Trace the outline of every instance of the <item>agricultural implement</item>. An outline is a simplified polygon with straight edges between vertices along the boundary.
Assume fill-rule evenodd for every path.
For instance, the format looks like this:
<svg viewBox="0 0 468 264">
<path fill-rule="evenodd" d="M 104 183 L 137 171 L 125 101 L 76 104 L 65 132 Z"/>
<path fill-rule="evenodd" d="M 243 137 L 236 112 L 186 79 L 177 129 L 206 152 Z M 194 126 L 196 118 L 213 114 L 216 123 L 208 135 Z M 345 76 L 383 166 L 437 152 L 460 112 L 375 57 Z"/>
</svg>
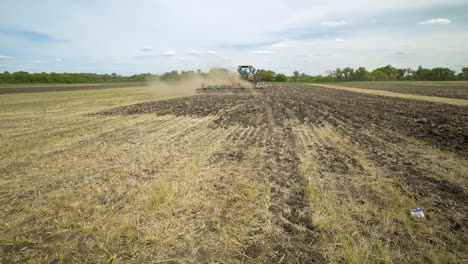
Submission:
<svg viewBox="0 0 468 264">
<path fill-rule="evenodd" d="M 242 65 L 238 67 L 237 73 L 227 84 L 217 85 L 211 85 L 206 83 L 202 83 L 200 88 L 196 89 L 196 93 L 208 93 L 212 92 L 217 93 L 228 93 L 259 92 L 265 92 L 266 85 L 261 82 L 260 76 L 256 75 L 255 72 L 257 70 L 250 65 Z M 235 82 L 239 79 L 245 83 L 247 81 L 246 85 L 241 82 Z"/>
</svg>

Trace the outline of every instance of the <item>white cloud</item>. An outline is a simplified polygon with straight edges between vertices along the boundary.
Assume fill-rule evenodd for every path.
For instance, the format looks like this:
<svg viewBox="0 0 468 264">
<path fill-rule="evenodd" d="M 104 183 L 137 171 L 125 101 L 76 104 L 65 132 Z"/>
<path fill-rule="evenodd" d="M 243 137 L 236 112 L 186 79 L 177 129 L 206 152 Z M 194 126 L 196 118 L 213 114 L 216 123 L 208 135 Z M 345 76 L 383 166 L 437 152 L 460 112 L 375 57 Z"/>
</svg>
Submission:
<svg viewBox="0 0 468 264">
<path fill-rule="evenodd" d="M 338 39 L 334 39 L 338 42 L 342 42 L 345 41 L 345 40 L 341 38 L 336 38 Z"/>
<path fill-rule="evenodd" d="M 420 22 L 419 23 L 419 24 L 423 24 L 440 25 L 444 25 L 449 24 L 452 22 L 448 19 L 442 18 L 438 18 L 436 19 L 431 19 L 426 21 Z"/>
<path fill-rule="evenodd" d="M 62 59 L 58 58 L 59 59 L 55 59 L 56 62 L 62 62 Z"/>
<path fill-rule="evenodd" d="M 253 50 L 255 51 L 251 51 L 251 53 L 256 54 L 271 54 L 274 52 L 267 50 Z"/>
<path fill-rule="evenodd" d="M 15 57 L 13 57 L 7 56 L 1 55 L 0 54 L 0 59 L 11 59 Z"/>
<path fill-rule="evenodd" d="M 324 21 L 320 23 L 320 26 L 327 27 L 335 27 L 342 26 L 348 24 L 346 21 L 342 20 L 340 21 Z"/>
<path fill-rule="evenodd" d="M 33 60 L 32 63 L 41 63 L 41 61 L 39 60 Z"/>
<path fill-rule="evenodd" d="M 313 55 L 314 56 L 320 56 L 318 57 L 327 56 L 332 56 L 332 54 L 328 53 L 324 53 L 326 52 L 322 53 L 318 53 Z"/>
<path fill-rule="evenodd" d="M 274 44 L 270 46 L 273 48 L 279 48 L 288 47 L 288 45 L 279 43 L 280 44 Z"/>
<path fill-rule="evenodd" d="M 206 54 L 213 55 L 217 54 L 217 52 L 213 50 L 203 51 L 196 50 L 192 50 L 188 52 L 189 54 L 196 55 Z"/>
<path fill-rule="evenodd" d="M 147 46 L 145 47 L 144 47 L 140 50 L 145 51 L 151 51 L 154 49 L 151 47 Z"/>
<path fill-rule="evenodd" d="M 161 54 L 164 56 L 175 56 L 176 54 L 173 50 L 169 50 L 163 53 Z"/>
</svg>

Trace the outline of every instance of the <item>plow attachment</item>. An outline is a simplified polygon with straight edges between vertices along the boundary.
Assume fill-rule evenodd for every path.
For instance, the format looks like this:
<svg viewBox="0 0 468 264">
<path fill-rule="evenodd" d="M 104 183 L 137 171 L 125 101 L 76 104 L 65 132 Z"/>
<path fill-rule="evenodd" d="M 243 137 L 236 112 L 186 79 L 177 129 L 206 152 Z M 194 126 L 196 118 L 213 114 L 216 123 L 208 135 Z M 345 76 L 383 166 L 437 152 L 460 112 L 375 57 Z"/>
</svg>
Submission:
<svg viewBox="0 0 468 264">
<path fill-rule="evenodd" d="M 241 84 L 222 85 L 210 86 L 203 83 L 200 88 L 196 89 L 196 93 L 250 93 L 248 92 L 257 93 L 259 92 L 264 94 L 266 86 L 264 83 L 258 83 L 253 87 L 246 87 L 239 85 Z"/>
</svg>

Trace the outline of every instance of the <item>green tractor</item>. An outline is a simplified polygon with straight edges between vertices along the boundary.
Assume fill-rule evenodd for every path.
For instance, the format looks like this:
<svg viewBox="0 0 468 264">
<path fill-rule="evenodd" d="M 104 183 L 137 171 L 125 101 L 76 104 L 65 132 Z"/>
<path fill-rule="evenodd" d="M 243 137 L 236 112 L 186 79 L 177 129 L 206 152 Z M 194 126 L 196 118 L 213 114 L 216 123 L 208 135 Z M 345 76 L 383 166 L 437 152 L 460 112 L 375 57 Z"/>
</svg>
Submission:
<svg viewBox="0 0 468 264">
<path fill-rule="evenodd" d="M 242 65 L 238 66 L 237 73 L 228 84 L 220 85 L 207 85 L 206 83 L 202 83 L 200 88 L 196 89 L 196 93 L 217 92 L 265 92 L 266 85 L 261 82 L 261 77 L 255 74 L 256 70 L 253 66 L 249 65 Z M 243 85 L 242 81 L 247 81 L 251 85 Z M 241 82 L 237 82 L 236 80 L 240 80 Z"/>
<path fill-rule="evenodd" d="M 252 83 L 256 84 L 256 83 L 261 81 L 260 76 L 256 75 L 255 74 L 256 70 L 253 66 L 249 65 L 240 65 L 242 66 L 238 66 L 238 70 L 237 70 L 241 77 L 241 79 L 246 80 Z"/>
</svg>

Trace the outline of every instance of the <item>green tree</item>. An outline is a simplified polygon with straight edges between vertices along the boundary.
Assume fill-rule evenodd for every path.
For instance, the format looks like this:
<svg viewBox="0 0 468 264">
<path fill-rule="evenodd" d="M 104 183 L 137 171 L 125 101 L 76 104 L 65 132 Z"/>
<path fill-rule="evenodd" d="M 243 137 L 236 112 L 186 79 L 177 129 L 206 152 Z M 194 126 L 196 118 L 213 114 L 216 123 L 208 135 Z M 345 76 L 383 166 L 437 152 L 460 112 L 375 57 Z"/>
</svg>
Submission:
<svg viewBox="0 0 468 264">
<path fill-rule="evenodd" d="M 389 77 L 381 70 L 377 69 L 372 72 L 372 77 L 373 75 L 374 80 L 381 81 L 385 81 L 389 80 Z"/>
<path fill-rule="evenodd" d="M 407 68 L 406 70 L 406 74 L 404 78 L 406 80 L 412 80 L 416 79 L 416 71 L 410 68 Z"/>
<path fill-rule="evenodd" d="M 291 80 L 295 82 L 298 81 L 300 75 L 299 70 L 298 72 L 297 70 L 293 72 L 293 77 L 292 75 Z"/>
<path fill-rule="evenodd" d="M 462 67 L 461 74 L 460 72 L 462 79 L 463 80 L 468 80 L 468 67 L 464 67 L 463 69 Z"/>
<path fill-rule="evenodd" d="M 371 76 L 369 72 L 367 71 L 365 67 L 360 67 L 355 71 L 354 76 L 354 80 L 359 81 L 369 81 L 371 80 Z"/>
<path fill-rule="evenodd" d="M 344 77 L 342 69 L 338 68 L 336 69 L 334 69 L 336 70 L 332 72 L 332 77 L 334 77 L 336 81 L 343 81 L 344 79 Z"/>
<path fill-rule="evenodd" d="M 18 83 L 30 83 L 31 81 L 31 76 L 28 72 L 20 71 L 12 74 L 12 78 L 13 82 Z"/>
<path fill-rule="evenodd" d="M 266 70 L 260 69 L 261 70 L 257 70 L 256 75 L 260 77 L 261 80 L 267 82 L 271 82 L 275 80 L 275 72 L 270 70 Z"/>
<path fill-rule="evenodd" d="M 2 74 L 1 74 L 0 78 L 0 82 L 5 83 L 9 83 L 13 82 L 12 75 L 7 71 L 6 71 Z"/>
<path fill-rule="evenodd" d="M 342 72 L 343 80 L 346 81 L 350 81 L 354 80 L 355 74 L 355 72 L 353 68 L 347 67 L 342 70 Z"/>
<path fill-rule="evenodd" d="M 420 65 L 416 71 L 415 71 L 414 75 L 416 80 L 432 80 L 432 71 L 433 70 L 424 68 L 421 66 Z"/>
<path fill-rule="evenodd" d="M 388 66 L 377 68 L 376 70 L 382 71 L 387 76 L 388 80 L 397 80 L 398 72 L 398 70 L 392 66 L 390 65 L 386 65 Z"/>
<path fill-rule="evenodd" d="M 40 73 L 36 73 L 31 75 L 31 82 L 36 83 L 48 83 L 49 81 L 49 74 L 48 74 L 44 72 Z"/>
<path fill-rule="evenodd" d="M 407 71 L 406 69 L 397 69 L 397 73 L 396 78 L 398 80 L 404 80 L 406 75 Z"/>
<path fill-rule="evenodd" d="M 275 78 L 275 82 L 287 82 L 287 78 L 286 75 L 279 73 L 281 74 L 276 74 Z"/>
<path fill-rule="evenodd" d="M 455 73 L 454 71 L 447 68 L 433 68 L 431 72 L 431 76 L 432 80 L 445 81 L 455 80 Z"/>
<path fill-rule="evenodd" d="M 181 78 L 178 72 L 176 71 L 170 71 L 172 72 L 167 72 L 161 75 L 160 78 L 161 81 L 179 81 Z"/>
</svg>

